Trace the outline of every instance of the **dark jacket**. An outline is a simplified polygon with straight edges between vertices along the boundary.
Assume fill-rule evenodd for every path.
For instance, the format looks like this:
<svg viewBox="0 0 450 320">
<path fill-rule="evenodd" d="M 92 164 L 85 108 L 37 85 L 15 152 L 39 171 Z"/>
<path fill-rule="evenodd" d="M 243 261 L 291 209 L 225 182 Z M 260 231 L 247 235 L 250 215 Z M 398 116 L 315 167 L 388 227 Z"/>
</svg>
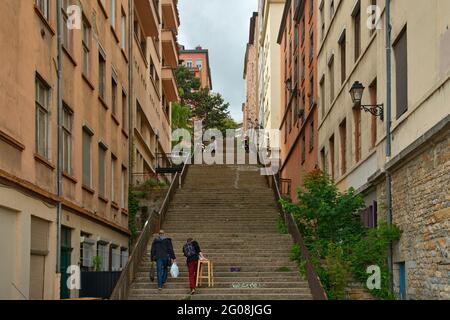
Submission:
<svg viewBox="0 0 450 320">
<path fill-rule="evenodd" d="M 194 261 L 198 261 L 199 259 L 199 255 L 201 251 L 201 250 L 197 241 L 192 241 L 192 245 L 193 245 L 196 252 L 196 254 L 192 256 L 188 257 L 186 257 L 187 259 L 187 264 L 188 264 Z M 184 251 L 184 245 L 183 247 L 183 253 Z M 187 244 L 186 242 L 185 246 Z"/>
<path fill-rule="evenodd" d="M 165 259 L 167 258 L 176 259 L 171 239 L 166 237 L 157 237 L 153 242 L 151 250 L 151 257 L 152 261 L 154 261 L 160 259 Z"/>
</svg>

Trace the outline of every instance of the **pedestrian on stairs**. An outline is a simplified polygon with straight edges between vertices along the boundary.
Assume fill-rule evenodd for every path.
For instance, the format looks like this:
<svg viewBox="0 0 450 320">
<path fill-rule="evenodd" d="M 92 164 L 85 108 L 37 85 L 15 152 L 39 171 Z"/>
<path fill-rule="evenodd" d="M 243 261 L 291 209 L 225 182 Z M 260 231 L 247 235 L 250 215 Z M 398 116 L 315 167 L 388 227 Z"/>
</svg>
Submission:
<svg viewBox="0 0 450 320">
<path fill-rule="evenodd" d="M 189 279 L 190 285 L 191 295 L 195 294 L 197 276 L 197 272 L 198 264 L 199 259 L 205 260 L 206 259 L 201 251 L 200 247 L 197 241 L 196 241 L 191 238 L 189 238 L 186 243 L 183 247 L 183 251 L 184 255 L 187 259 L 187 263 L 189 275 Z"/>
<path fill-rule="evenodd" d="M 172 259 L 172 263 L 176 263 L 176 257 L 173 249 L 172 240 L 166 236 L 164 231 L 160 230 L 158 237 L 156 237 L 152 244 L 151 251 L 151 260 L 156 261 L 157 267 L 158 290 L 162 290 L 163 285 L 166 283 L 168 276 L 168 272 L 167 270 Z"/>
</svg>

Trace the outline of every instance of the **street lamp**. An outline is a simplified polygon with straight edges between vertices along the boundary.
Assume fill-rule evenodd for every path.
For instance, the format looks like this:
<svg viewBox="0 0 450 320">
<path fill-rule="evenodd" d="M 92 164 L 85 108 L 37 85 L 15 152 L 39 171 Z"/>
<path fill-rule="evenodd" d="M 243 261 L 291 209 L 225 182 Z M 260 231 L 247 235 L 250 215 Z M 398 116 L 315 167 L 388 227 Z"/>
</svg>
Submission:
<svg viewBox="0 0 450 320">
<path fill-rule="evenodd" d="M 384 106 L 383 104 L 371 105 L 362 105 L 361 103 L 363 95 L 365 88 L 359 81 L 356 81 L 352 86 L 350 90 L 350 94 L 354 105 L 359 105 L 364 112 L 368 112 L 377 117 L 380 117 L 381 120 L 384 121 Z"/>
</svg>

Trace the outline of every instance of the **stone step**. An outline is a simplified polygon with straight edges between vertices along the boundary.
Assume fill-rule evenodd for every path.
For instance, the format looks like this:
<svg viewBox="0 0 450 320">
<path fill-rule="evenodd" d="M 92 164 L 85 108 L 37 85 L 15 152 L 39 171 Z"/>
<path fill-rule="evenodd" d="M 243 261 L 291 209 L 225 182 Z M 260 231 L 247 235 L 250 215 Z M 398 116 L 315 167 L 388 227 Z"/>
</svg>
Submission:
<svg viewBox="0 0 450 320">
<path fill-rule="evenodd" d="M 253 294 L 251 295 L 260 294 L 302 294 L 306 295 L 309 294 L 309 288 L 244 288 L 240 289 L 226 288 L 203 288 L 201 287 L 196 290 L 200 293 L 204 292 L 210 295 L 235 294 Z M 174 289 L 164 288 L 160 294 L 155 283 L 154 288 L 138 289 L 131 289 L 129 293 L 133 296 L 149 295 L 162 294 L 166 295 L 177 294 L 182 294 L 186 293 L 186 288 Z"/>
<path fill-rule="evenodd" d="M 229 300 L 233 301 L 246 300 L 259 300 L 263 301 L 280 300 L 312 300 L 311 294 L 273 294 L 269 293 L 265 294 L 231 294 L 213 295 L 207 292 L 199 293 L 192 296 L 187 294 L 167 295 L 160 293 L 153 295 L 148 295 L 136 296 L 130 295 L 129 300 L 193 300 L 193 301 L 197 300 L 201 301 L 202 300 L 223 300 L 221 301 Z M 219 309 L 218 312 L 222 312 Z"/>
<path fill-rule="evenodd" d="M 309 291 L 309 285 L 305 282 L 301 282 L 296 280 L 292 281 L 278 282 L 254 281 L 248 281 L 240 279 L 236 281 L 232 282 L 218 282 L 217 279 L 214 279 L 214 288 L 219 289 L 237 289 L 246 288 L 251 289 L 264 288 L 268 289 L 269 288 L 279 289 L 284 288 L 294 288 L 301 289 Z M 149 278 L 145 281 L 135 281 L 130 289 L 142 290 L 157 289 L 157 280 L 151 282 Z M 169 279 L 167 283 L 165 284 L 164 289 L 171 290 L 184 290 L 189 289 L 189 281 L 187 278 L 182 282 L 174 282 L 173 279 Z"/>
<path fill-rule="evenodd" d="M 228 264 L 222 265 L 214 264 L 214 273 L 230 272 L 231 267 L 239 267 L 241 270 L 241 272 L 276 272 L 282 268 L 289 268 L 289 270 L 298 270 L 297 266 L 290 263 L 283 264 L 273 264 L 261 266 L 255 265 L 247 266 L 240 264 Z M 149 272 L 150 268 L 150 264 L 142 263 L 137 270 L 140 272 Z M 186 271 L 188 267 L 180 267 L 180 270 Z"/>
<path fill-rule="evenodd" d="M 230 269 L 223 271 L 214 269 L 214 277 L 217 279 L 221 278 L 234 279 L 238 278 L 247 279 L 251 277 L 264 278 L 285 278 L 297 277 L 299 276 L 299 272 L 297 268 L 289 268 L 289 271 L 277 271 L 273 272 L 272 270 L 268 271 L 248 271 L 242 270 L 239 272 L 230 272 Z M 149 277 L 150 268 L 145 270 L 136 272 L 136 278 Z M 188 274 L 187 270 L 181 268 L 179 278 L 187 278 Z"/>
<path fill-rule="evenodd" d="M 215 266 L 224 265 L 234 265 L 238 264 L 241 265 L 264 264 L 272 265 L 273 263 L 277 264 L 282 264 L 284 265 L 288 263 L 292 262 L 290 258 L 285 255 L 284 257 L 256 256 L 246 256 L 242 255 L 238 256 L 221 256 L 223 257 L 218 256 L 214 257 L 212 254 L 208 254 L 209 259 L 214 262 Z M 150 259 L 147 257 L 142 260 L 143 263 L 149 263 Z M 181 252 L 174 251 L 177 256 L 181 258 Z"/>
<path fill-rule="evenodd" d="M 223 285 L 224 286 L 236 283 L 251 283 L 255 282 L 266 283 L 275 283 L 279 284 L 296 282 L 294 283 L 305 286 L 309 284 L 300 278 L 299 274 L 295 274 L 291 276 L 283 275 L 276 276 L 272 273 L 267 277 L 220 277 L 214 276 L 215 284 L 219 286 Z M 174 285 L 178 283 L 184 285 L 189 282 L 188 273 L 184 273 L 179 275 L 179 277 L 175 279 L 171 279 L 169 285 Z M 145 283 L 146 284 L 151 283 L 149 273 L 144 273 L 146 274 L 136 277 L 134 283 L 137 284 Z"/>
</svg>

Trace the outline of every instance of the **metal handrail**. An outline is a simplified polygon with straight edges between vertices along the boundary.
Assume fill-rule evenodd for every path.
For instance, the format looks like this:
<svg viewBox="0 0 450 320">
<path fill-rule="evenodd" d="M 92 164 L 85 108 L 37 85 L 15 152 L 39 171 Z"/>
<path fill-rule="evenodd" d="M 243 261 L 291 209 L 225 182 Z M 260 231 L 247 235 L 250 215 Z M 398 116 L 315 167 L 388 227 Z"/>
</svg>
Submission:
<svg viewBox="0 0 450 320">
<path fill-rule="evenodd" d="M 126 265 L 110 297 L 111 300 L 124 300 L 128 298 L 131 285 L 137 273 L 142 260 L 147 251 L 149 241 L 154 232 L 160 230 L 169 206 L 171 200 L 176 191 L 184 181 L 184 178 L 178 178 L 187 174 L 188 163 L 187 159 L 193 155 L 189 154 L 184 164 L 182 174 L 176 173 L 159 211 L 157 224 L 156 225 L 152 219 L 153 214 L 149 217 L 138 239 Z"/>
<path fill-rule="evenodd" d="M 278 184 L 277 176 L 274 174 L 270 175 L 267 175 L 269 185 L 272 189 L 276 198 L 279 209 L 280 215 L 284 220 L 287 226 L 289 234 L 291 235 L 293 239 L 295 244 L 299 245 L 302 258 L 306 263 L 306 274 L 309 286 L 314 300 L 329 300 L 311 261 L 310 255 L 303 238 L 292 214 L 285 212 L 280 202 L 282 198 Z"/>
</svg>

